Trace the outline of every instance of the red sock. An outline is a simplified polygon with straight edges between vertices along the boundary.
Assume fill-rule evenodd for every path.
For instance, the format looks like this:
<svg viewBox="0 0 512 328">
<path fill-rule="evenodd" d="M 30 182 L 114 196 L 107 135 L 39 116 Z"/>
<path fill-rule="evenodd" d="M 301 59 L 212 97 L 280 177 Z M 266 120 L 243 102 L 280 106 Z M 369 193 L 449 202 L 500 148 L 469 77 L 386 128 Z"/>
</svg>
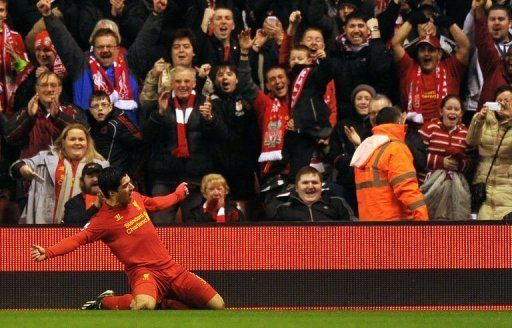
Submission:
<svg viewBox="0 0 512 328">
<path fill-rule="evenodd" d="M 101 308 L 105 310 L 130 310 L 130 305 L 133 298 L 134 297 L 130 294 L 124 294 L 126 295 L 118 296 L 108 296 L 103 298 Z"/>
<path fill-rule="evenodd" d="M 193 309 L 193 308 L 179 301 L 171 299 L 163 299 L 161 303 L 161 309 L 164 310 L 188 310 Z"/>
</svg>

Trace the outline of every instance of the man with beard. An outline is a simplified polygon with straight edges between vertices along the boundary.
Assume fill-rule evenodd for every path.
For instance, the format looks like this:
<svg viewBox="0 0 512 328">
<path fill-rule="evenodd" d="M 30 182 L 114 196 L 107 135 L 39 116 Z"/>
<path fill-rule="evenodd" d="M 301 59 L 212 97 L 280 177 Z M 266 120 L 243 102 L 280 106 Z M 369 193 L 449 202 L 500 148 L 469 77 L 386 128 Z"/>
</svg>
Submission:
<svg viewBox="0 0 512 328">
<path fill-rule="evenodd" d="M 85 225 L 99 210 L 103 202 L 103 198 L 98 183 L 98 177 L 103 168 L 99 163 L 92 162 L 85 165 L 82 171 L 82 174 L 80 178 L 80 188 L 83 191 L 67 201 L 65 207 L 63 222 L 64 224 Z"/>
<path fill-rule="evenodd" d="M 95 142 L 96 149 L 110 164 L 110 166 L 117 167 L 132 174 L 142 159 L 140 154 L 142 143 L 142 137 L 138 129 L 122 111 L 111 104 L 110 99 L 106 93 L 100 90 L 92 92 L 89 109 L 91 128 L 90 133 Z"/>
<path fill-rule="evenodd" d="M 135 76 L 142 76 L 147 72 L 141 72 L 139 67 L 144 67 L 148 59 L 144 57 L 144 52 L 140 50 L 149 48 L 157 42 L 158 36 L 155 32 L 161 24 L 162 18 L 161 14 L 167 6 L 167 0 L 154 0 L 154 11 L 148 17 L 134 43 L 126 53 L 120 50 L 118 36 L 111 29 L 98 29 L 92 37 L 92 50 L 85 55 L 70 34 L 63 23 L 51 12 L 51 0 L 40 0 L 37 4 L 38 9 L 44 17 L 44 21 L 56 49 L 68 71 L 73 85 L 73 102 L 84 110 L 88 108 L 90 96 L 94 90 L 103 90 L 109 95 L 114 106 L 123 110 L 134 123 L 138 123 L 137 114 L 138 108 L 137 104 L 139 89 Z"/>
<path fill-rule="evenodd" d="M 469 40 L 462 30 L 448 17 L 441 15 L 434 16 L 434 20 L 426 18 L 422 11 L 417 11 L 410 16 L 408 21 L 404 23 L 396 33 L 391 42 L 395 60 L 400 78 L 400 89 L 401 105 L 407 112 L 407 119 L 420 125 L 437 117 L 442 99 L 448 94 L 458 95 L 461 80 L 468 63 L 470 44 Z M 456 54 L 442 60 L 443 52 L 439 41 L 434 34 L 435 26 L 444 27 L 448 29 L 457 45 Z M 423 24 L 425 35 L 420 38 L 417 43 L 417 54 L 415 59 L 409 57 L 402 44 L 412 30 L 417 24 Z"/>
<path fill-rule="evenodd" d="M 34 45 L 36 62 L 34 65 L 31 61 L 21 73 L 17 76 L 13 93 L 13 97 L 10 110 L 15 113 L 25 107 L 35 93 L 35 86 L 38 78 L 44 71 L 51 71 L 57 74 L 63 82 L 67 74 L 66 69 L 56 51 L 47 31 L 43 30 L 36 35 Z M 70 101 L 70 91 L 64 83 L 64 89 L 61 98 L 64 101 Z"/>
<path fill-rule="evenodd" d="M 509 29 L 511 25 L 510 16 L 510 10 L 506 7 L 498 5 L 493 5 L 490 10 L 487 17 L 484 10 L 486 1 L 480 0 L 474 0 L 472 4 L 475 21 L 475 41 L 478 51 L 478 58 L 482 72 L 483 78 L 483 84 L 479 102 L 479 109 L 486 101 L 493 101 L 495 90 L 502 85 L 510 85 L 512 82 L 512 47 L 505 41 L 510 41 Z M 500 43 L 495 42 L 500 40 Z"/>
</svg>

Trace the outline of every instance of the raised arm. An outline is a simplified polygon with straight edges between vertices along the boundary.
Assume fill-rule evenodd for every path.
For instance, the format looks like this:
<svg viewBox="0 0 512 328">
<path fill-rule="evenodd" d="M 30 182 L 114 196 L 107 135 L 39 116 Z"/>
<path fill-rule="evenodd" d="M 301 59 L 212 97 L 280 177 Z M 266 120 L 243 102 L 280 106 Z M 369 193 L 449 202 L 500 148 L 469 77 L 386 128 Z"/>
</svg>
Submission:
<svg viewBox="0 0 512 328">
<path fill-rule="evenodd" d="M 44 19 L 44 23 L 57 52 L 68 72 L 72 80 L 76 79 L 81 74 L 84 67 L 88 65 L 87 60 L 79 46 L 61 20 L 57 16 L 52 13 L 51 8 L 50 0 L 41 0 L 37 2 L 37 7 Z"/>
<path fill-rule="evenodd" d="M 434 23 L 438 26 L 448 29 L 457 45 L 456 55 L 460 62 L 467 65 L 469 60 L 469 55 L 471 47 L 471 44 L 469 39 L 461 28 L 456 24 L 454 20 L 446 16 L 440 14 L 435 16 L 434 17 Z"/>
<path fill-rule="evenodd" d="M 409 17 L 408 21 L 404 22 L 404 24 L 400 27 L 391 40 L 391 46 L 394 54 L 394 58 L 395 62 L 400 61 L 406 52 L 403 46 L 404 42 L 410 33 L 413 27 L 419 24 L 428 23 L 428 18 L 420 11 L 416 11 Z"/>
</svg>

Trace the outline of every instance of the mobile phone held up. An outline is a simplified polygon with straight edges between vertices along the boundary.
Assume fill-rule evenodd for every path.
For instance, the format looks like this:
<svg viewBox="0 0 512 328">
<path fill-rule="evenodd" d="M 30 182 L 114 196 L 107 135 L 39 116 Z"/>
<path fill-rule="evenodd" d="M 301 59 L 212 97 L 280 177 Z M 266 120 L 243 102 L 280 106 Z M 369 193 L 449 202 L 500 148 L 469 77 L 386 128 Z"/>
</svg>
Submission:
<svg viewBox="0 0 512 328">
<path fill-rule="evenodd" d="M 278 19 L 277 18 L 276 16 L 268 16 L 267 19 L 270 25 L 271 24 L 272 26 L 276 26 L 277 24 Z"/>
<path fill-rule="evenodd" d="M 501 109 L 502 108 L 500 103 L 496 102 L 487 102 L 483 105 L 487 106 L 490 111 L 500 111 Z"/>
</svg>

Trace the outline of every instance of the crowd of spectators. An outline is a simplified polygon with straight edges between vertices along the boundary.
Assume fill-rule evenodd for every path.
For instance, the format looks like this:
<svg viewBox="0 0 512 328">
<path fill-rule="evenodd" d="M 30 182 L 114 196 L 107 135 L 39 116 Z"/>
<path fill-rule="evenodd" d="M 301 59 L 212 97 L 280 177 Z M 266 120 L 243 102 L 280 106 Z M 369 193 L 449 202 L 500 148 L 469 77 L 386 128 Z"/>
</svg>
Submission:
<svg viewBox="0 0 512 328">
<path fill-rule="evenodd" d="M 0 224 L 85 224 L 104 204 L 97 183 L 98 173 L 106 166 L 119 167 L 129 175 L 139 191 L 150 196 L 164 196 L 186 181 L 190 194 L 177 206 L 150 215 L 156 225 L 184 222 L 300 221 L 481 220 L 512 219 L 512 41 L 512 5 L 509 0 L 179 0 L 0 0 L 0 119 L 1 145 L 0 172 Z"/>
</svg>

